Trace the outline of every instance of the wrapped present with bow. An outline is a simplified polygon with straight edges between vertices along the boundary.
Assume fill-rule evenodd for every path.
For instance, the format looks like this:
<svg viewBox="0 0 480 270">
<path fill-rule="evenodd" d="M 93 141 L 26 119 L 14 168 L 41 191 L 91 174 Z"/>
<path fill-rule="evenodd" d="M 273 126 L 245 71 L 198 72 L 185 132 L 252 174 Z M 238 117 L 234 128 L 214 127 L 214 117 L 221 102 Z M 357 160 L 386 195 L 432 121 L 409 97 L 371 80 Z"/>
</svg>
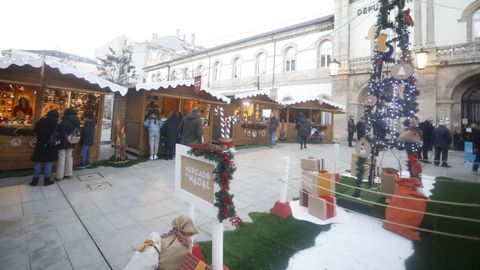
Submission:
<svg viewBox="0 0 480 270">
<path fill-rule="evenodd" d="M 310 170 L 306 170 L 302 168 L 302 188 L 310 194 L 317 196 L 334 196 L 333 192 L 335 191 L 335 180 L 332 173 L 326 170 L 325 171 L 324 159 L 317 159 L 317 165 L 313 168 L 318 168 L 317 171 Z"/>
<path fill-rule="evenodd" d="M 160 234 L 157 232 L 152 232 L 147 238 L 140 248 L 139 247 L 127 265 L 126 264 L 125 270 L 155 270 L 158 268 L 159 264 Z"/>
<path fill-rule="evenodd" d="M 318 197 L 310 195 L 309 194 L 309 199 L 308 212 L 309 214 L 318 218 L 322 220 L 325 220 L 333 217 L 336 215 L 335 204 L 336 206 L 336 201 L 335 197 L 329 196 L 322 196 Z"/>
<path fill-rule="evenodd" d="M 158 270 L 176 270 L 180 265 L 184 257 L 187 253 L 191 253 L 192 249 L 192 242 L 190 237 L 198 233 L 198 230 L 189 216 L 180 215 L 171 222 L 172 228 L 169 232 L 162 235 L 160 241 L 161 243 L 160 258 Z"/>
<path fill-rule="evenodd" d="M 186 253 L 177 270 L 213 270 L 213 268 L 209 266 L 204 262 L 195 256 L 190 253 Z"/>
</svg>

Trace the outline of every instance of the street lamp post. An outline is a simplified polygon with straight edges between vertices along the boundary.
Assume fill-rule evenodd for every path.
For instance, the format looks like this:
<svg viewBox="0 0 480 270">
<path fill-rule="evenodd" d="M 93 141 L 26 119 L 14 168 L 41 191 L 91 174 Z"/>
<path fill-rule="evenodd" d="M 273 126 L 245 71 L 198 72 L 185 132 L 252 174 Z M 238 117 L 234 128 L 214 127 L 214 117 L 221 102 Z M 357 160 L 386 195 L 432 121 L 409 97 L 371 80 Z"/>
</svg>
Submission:
<svg viewBox="0 0 480 270">
<path fill-rule="evenodd" d="M 423 48 L 421 48 L 419 52 L 416 52 L 416 58 L 417 68 L 421 70 L 425 69 L 427 63 L 428 57 L 428 52 L 423 50 Z"/>
<path fill-rule="evenodd" d="M 340 66 L 340 62 L 338 62 L 335 58 L 330 64 L 330 74 L 331 76 L 335 76 L 339 73 L 338 72 Z"/>
</svg>

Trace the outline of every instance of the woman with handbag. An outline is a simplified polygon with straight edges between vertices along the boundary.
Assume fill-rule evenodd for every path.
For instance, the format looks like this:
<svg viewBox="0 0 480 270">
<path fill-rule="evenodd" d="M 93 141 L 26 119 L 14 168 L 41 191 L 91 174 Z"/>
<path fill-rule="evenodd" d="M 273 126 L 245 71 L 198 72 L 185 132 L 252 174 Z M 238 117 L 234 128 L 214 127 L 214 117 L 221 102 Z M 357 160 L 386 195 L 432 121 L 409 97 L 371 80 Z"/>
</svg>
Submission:
<svg viewBox="0 0 480 270">
<path fill-rule="evenodd" d="M 58 123 L 59 114 L 57 110 L 52 110 L 47 113 L 46 117 L 42 118 L 35 124 L 34 131 L 36 138 L 36 144 L 31 159 L 31 161 L 35 162 L 32 181 L 29 185 L 33 186 L 37 186 L 39 181 L 40 174 L 43 166 L 44 172 L 44 185 L 47 186 L 51 184 L 51 178 L 52 162 L 58 160 L 58 149 L 55 143 L 51 143 L 52 137 L 56 131 Z"/>
<path fill-rule="evenodd" d="M 63 117 L 58 127 L 58 130 L 61 135 L 61 142 L 59 146 L 58 156 L 58 160 L 56 174 L 56 180 L 58 181 L 64 178 L 72 178 L 73 174 L 73 149 L 75 145 L 75 141 L 78 142 L 80 138 L 76 138 L 78 133 L 80 132 L 80 122 L 74 109 L 72 108 L 67 108 L 64 112 Z"/>
</svg>

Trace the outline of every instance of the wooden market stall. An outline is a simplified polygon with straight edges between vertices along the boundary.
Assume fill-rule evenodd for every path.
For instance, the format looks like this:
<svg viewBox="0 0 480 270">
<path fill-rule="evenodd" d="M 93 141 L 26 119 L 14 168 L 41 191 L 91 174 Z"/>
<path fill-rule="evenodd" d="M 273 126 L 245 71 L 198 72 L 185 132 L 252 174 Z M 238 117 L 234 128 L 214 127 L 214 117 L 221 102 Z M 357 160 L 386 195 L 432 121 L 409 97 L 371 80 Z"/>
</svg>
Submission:
<svg viewBox="0 0 480 270">
<path fill-rule="evenodd" d="M 34 164 L 30 160 L 33 151 L 34 141 L 33 127 L 35 122 L 45 115 L 50 109 L 59 109 L 60 117 L 65 109 L 71 107 L 75 109 L 83 124 L 85 112 L 92 111 L 98 124 L 95 131 L 94 144 L 90 151 L 90 162 L 96 162 L 99 154 L 102 119 L 104 99 L 104 95 L 113 91 L 126 92 L 127 89 L 90 74 L 81 71 L 61 63 L 40 59 L 19 60 L 7 57 L 0 57 L 0 170 L 8 170 L 32 168 Z M 80 144 L 74 150 L 74 164 L 80 163 Z M 20 104 L 27 108 L 18 113 Z"/>
<path fill-rule="evenodd" d="M 149 153 L 148 136 L 148 132 L 143 125 L 150 109 L 158 110 L 161 116 L 164 122 L 171 112 L 179 112 L 184 116 L 191 112 L 194 107 L 199 108 L 201 118 L 203 122 L 203 135 L 204 141 L 211 141 L 213 122 L 212 118 L 214 106 L 219 105 L 224 105 L 230 103 L 230 99 L 205 87 L 201 87 L 198 93 L 194 93 L 194 79 L 190 80 L 170 81 L 154 83 L 147 83 L 137 84 L 134 88 L 129 90 L 126 96 L 125 117 L 125 127 L 127 146 L 127 151 L 140 155 L 146 155 Z M 114 110 L 119 107 L 114 105 Z M 120 114 L 114 111 L 114 115 Z"/>
<path fill-rule="evenodd" d="M 283 139 L 289 142 L 297 142 L 297 137 L 296 122 L 299 116 L 300 112 L 303 112 L 307 117 L 311 124 L 312 129 L 314 128 L 322 133 L 322 142 L 331 142 L 333 139 L 333 131 L 334 121 L 333 114 L 345 114 L 343 106 L 335 102 L 321 98 L 311 98 L 302 100 L 285 102 L 282 110 L 280 114 L 281 123 L 280 134 L 284 134 Z"/>
<path fill-rule="evenodd" d="M 233 99 L 230 105 L 224 107 L 225 115 L 235 117 L 235 122 L 232 126 L 231 136 L 234 145 L 264 145 L 270 143 L 269 120 L 272 113 L 279 119 L 280 111 L 282 105 L 270 98 L 268 91 L 258 90 L 255 91 L 250 91 L 230 96 Z M 216 141 L 221 137 L 221 131 L 220 120 L 217 115 L 214 127 L 214 135 L 213 140 Z"/>
</svg>

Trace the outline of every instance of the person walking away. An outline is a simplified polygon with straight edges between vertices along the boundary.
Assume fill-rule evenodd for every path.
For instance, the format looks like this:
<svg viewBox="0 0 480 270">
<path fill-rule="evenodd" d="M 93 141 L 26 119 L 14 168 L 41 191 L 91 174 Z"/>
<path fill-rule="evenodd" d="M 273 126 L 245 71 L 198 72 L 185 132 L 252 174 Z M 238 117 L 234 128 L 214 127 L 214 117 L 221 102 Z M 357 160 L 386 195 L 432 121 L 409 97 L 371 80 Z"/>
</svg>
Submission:
<svg viewBox="0 0 480 270">
<path fill-rule="evenodd" d="M 80 131 L 80 122 L 74 109 L 72 108 L 67 108 L 64 112 L 63 117 L 58 127 L 58 131 L 61 136 L 61 142 L 59 146 L 58 155 L 58 161 L 56 171 L 56 180 L 61 180 L 64 178 L 72 178 L 73 174 L 73 155 L 72 155 L 75 144 L 69 142 L 68 138 L 73 135 Z"/>
<path fill-rule="evenodd" d="M 191 112 L 184 117 L 179 127 L 179 130 L 181 134 L 181 144 L 185 145 L 196 144 L 202 143 L 202 137 L 203 133 L 202 124 L 200 117 L 198 108 L 194 108 Z"/>
<path fill-rule="evenodd" d="M 362 116 L 358 122 L 357 121 L 356 128 L 358 142 L 359 140 L 365 137 L 365 118 L 363 117 Z"/>
<path fill-rule="evenodd" d="M 354 133 L 356 132 L 356 128 L 353 115 L 352 117 L 351 115 L 350 117 L 347 124 L 348 124 L 347 130 L 348 132 L 348 145 L 349 147 L 353 147 L 353 144 L 352 144 Z"/>
<path fill-rule="evenodd" d="M 37 140 L 31 159 L 31 161 L 35 162 L 33 173 L 32 181 L 29 185 L 37 187 L 42 168 L 43 166 L 44 172 L 44 185 L 47 186 L 53 183 L 51 181 L 52 162 L 58 160 L 58 147 L 49 145 L 50 138 L 57 128 L 59 115 L 58 111 L 52 110 L 47 113 L 46 117 L 42 118 L 35 124 L 34 128 L 34 132 Z"/>
<path fill-rule="evenodd" d="M 175 144 L 177 143 L 178 131 L 179 126 L 181 121 L 180 116 L 178 112 L 172 112 L 168 118 L 163 126 L 162 131 L 162 135 L 163 135 L 165 139 L 166 159 L 168 160 L 173 158 L 173 156 L 175 149 Z"/>
<path fill-rule="evenodd" d="M 310 134 L 310 130 L 311 130 L 310 124 L 307 118 L 303 112 L 300 112 L 299 116 L 299 120 L 297 122 L 296 126 L 298 134 L 298 135 L 300 138 L 300 144 L 301 150 L 308 147 L 306 145 L 307 139 L 307 138 Z"/>
<path fill-rule="evenodd" d="M 144 126 L 148 129 L 149 135 L 150 156 L 149 160 L 154 160 L 158 159 L 157 153 L 158 153 L 159 146 L 160 140 L 160 132 L 162 127 L 162 123 L 160 119 L 158 119 L 157 114 L 153 113 L 151 113 L 144 123 Z"/>
<path fill-rule="evenodd" d="M 480 121 L 479 121 L 475 124 L 471 124 L 472 132 L 473 154 L 474 152 L 476 159 L 475 157 L 474 163 L 472 168 L 473 174 L 477 175 L 479 174 L 478 170 L 480 165 Z"/>
<path fill-rule="evenodd" d="M 85 115 L 85 119 L 86 117 L 84 124 L 81 134 L 80 144 L 82 145 L 81 152 L 82 162 L 81 167 L 85 168 L 89 166 L 89 163 L 90 149 L 94 142 L 94 138 L 95 128 L 96 124 L 93 118 L 93 112 L 86 112 Z"/>
<path fill-rule="evenodd" d="M 277 143 L 275 142 L 276 136 L 276 132 L 279 126 L 279 120 L 274 116 L 276 115 L 271 114 L 270 120 L 269 122 L 270 140 L 270 147 L 272 147 Z"/>
<path fill-rule="evenodd" d="M 441 120 L 437 128 L 433 132 L 433 137 L 432 143 L 435 149 L 434 166 L 438 166 L 440 162 L 440 155 L 442 163 L 441 166 L 446 168 L 452 167 L 447 163 L 448 157 L 448 151 L 449 147 L 452 142 L 452 135 L 449 129 L 445 125 L 445 121 Z"/>
<path fill-rule="evenodd" d="M 422 148 L 419 152 L 420 158 L 423 163 L 431 163 L 428 159 L 428 153 L 432 143 L 432 137 L 434 129 L 435 129 L 432 123 L 433 123 L 433 119 L 429 118 L 422 122 L 418 125 L 419 128 L 422 132 L 422 137 L 423 143 Z"/>
</svg>

